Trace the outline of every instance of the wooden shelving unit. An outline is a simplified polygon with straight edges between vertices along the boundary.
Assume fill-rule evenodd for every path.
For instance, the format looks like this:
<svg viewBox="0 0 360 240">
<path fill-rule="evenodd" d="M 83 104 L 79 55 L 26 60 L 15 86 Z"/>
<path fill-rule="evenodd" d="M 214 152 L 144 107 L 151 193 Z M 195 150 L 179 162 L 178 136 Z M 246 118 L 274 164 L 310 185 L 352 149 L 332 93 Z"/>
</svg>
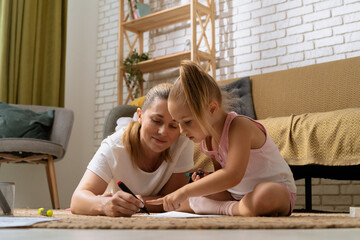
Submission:
<svg viewBox="0 0 360 240">
<path fill-rule="evenodd" d="M 124 15 L 124 3 L 127 0 L 119 0 L 119 49 L 118 86 L 118 104 L 123 104 L 123 81 L 126 81 L 126 75 L 123 66 L 124 59 L 129 56 L 138 42 L 138 48 L 136 48 L 139 53 L 143 53 L 143 33 L 149 31 L 163 27 L 190 20 L 191 24 L 191 50 L 147 60 L 139 63 L 138 66 L 143 73 L 153 72 L 175 67 L 180 65 L 181 60 L 187 59 L 198 62 L 207 62 L 206 70 L 211 72 L 214 79 L 216 75 L 215 50 L 215 5 L 214 0 L 207 0 L 207 7 L 196 0 L 190 0 L 190 4 L 185 4 L 180 6 L 153 13 L 149 15 L 133 20 L 129 20 L 129 15 Z M 209 42 L 206 32 L 207 26 L 210 22 L 211 26 L 211 45 Z M 130 101 L 134 99 L 130 89 L 128 89 L 129 94 L 124 103 L 126 104 Z M 127 32 L 133 32 L 136 36 L 134 41 L 130 42 Z M 197 31 L 196 29 L 198 25 L 202 28 L 202 33 L 198 40 L 196 35 Z M 129 47 L 129 51 L 125 56 L 124 51 L 124 46 L 125 40 Z M 199 48 L 203 40 L 207 51 L 200 51 Z M 142 86 L 140 86 L 140 94 L 143 95 L 142 90 Z M 205 22 L 200 18 L 206 16 Z"/>
</svg>

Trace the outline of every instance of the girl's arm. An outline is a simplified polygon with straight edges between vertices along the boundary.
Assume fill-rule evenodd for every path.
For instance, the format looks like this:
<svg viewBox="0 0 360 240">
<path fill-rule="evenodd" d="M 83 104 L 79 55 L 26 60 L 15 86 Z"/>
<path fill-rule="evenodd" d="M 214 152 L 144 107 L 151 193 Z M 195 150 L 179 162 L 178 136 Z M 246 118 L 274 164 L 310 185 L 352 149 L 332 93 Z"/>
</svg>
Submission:
<svg viewBox="0 0 360 240">
<path fill-rule="evenodd" d="M 132 195 L 122 191 L 119 191 L 113 195 L 109 194 L 103 195 L 104 192 L 107 186 L 107 183 L 97 175 L 90 170 L 86 170 L 86 171 L 78 186 L 74 192 L 71 200 L 71 204 L 70 208 L 72 213 L 76 214 L 93 215 L 121 216 L 130 216 L 135 213 L 138 212 L 141 207 L 143 207 L 143 203 L 139 200 L 133 197 Z"/>
</svg>

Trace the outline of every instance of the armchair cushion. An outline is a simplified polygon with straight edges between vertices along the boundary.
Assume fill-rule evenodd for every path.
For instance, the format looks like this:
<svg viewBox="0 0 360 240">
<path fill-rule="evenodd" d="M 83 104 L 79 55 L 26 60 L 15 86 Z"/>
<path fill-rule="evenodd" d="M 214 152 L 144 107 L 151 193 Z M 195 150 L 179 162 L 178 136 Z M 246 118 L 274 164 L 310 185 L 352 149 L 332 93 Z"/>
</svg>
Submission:
<svg viewBox="0 0 360 240">
<path fill-rule="evenodd" d="M 54 110 L 50 110 L 39 113 L 29 110 L 21 109 L 17 107 L 0 102 L 0 138 L 34 138 L 39 139 L 48 140 L 49 138 L 53 123 L 54 117 Z"/>
<path fill-rule="evenodd" d="M 4 152 L 13 153 L 29 153 L 44 154 L 48 154 L 53 156 L 58 159 L 62 158 L 65 153 L 65 151 L 62 145 L 46 140 L 39 139 L 21 138 L 0 138 L 0 153 Z"/>
</svg>

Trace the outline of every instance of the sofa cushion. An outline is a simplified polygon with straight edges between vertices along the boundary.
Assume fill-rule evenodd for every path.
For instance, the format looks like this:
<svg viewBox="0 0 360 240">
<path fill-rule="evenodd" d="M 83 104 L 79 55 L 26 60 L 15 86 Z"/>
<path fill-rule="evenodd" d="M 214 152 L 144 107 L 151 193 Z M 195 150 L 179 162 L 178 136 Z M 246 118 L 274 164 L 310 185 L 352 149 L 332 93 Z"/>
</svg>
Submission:
<svg viewBox="0 0 360 240">
<path fill-rule="evenodd" d="M 32 138 L 48 140 L 50 135 L 51 130 L 54 118 L 54 110 L 51 110 L 40 113 L 25 109 L 23 109 L 7 104 L 3 102 L 0 102 L 0 138 Z"/>
<path fill-rule="evenodd" d="M 243 77 L 243 78 L 236 80 L 225 85 L 220 86 L 222 90 L 223 90 L 231 94 L 232 98 L 231 103 L 231 105 L 236 113 L 243 115 L 245 115 L 254 119 L 255 119 L 254 105 L 253 104 L 251 89 L 250 77 Z"/>
<path fill-rule="evenodd" d="M 360 164 L 360 108 L 350 108 L 346 109 L 328 112 L 322 112 L 297 115 L 292 115 L 287 117 L 269 118 L 259 121 L 264 125 L 268 133 L 278 147 L 282 155 L 289 165 L 302 165 L 315 164 L 329 166 L 341 166 L 356 165 Z"/>
<path fill-rule="evenodd" d="M 221 90 L 225 91 L 231 95 L 231 99 L 230 103 L 232 110 L 239 114 L 248 116 L 255 119 L 255 115 L 252 97 L 250 79 L 249 77 L 243 77 L 245 78 L 238 79 L 222 85 L 222 82 L 219 82 Z M 201 168 L 205 170 L 210 172 L 214 170 L 212 160 L 203 153 L 200 148 L 200 144 L 196 143 L 194 145 L 194 169 Z"/>
</svg>

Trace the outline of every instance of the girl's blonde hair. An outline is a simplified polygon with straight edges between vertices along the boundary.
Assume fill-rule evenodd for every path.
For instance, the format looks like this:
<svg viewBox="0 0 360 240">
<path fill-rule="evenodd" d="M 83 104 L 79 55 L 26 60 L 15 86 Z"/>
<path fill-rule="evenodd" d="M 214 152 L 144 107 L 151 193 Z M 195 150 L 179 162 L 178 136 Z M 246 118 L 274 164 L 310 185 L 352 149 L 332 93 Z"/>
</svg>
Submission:
<svg viewBox="0 0 360 240">
<path fill-rule="evenodd" d="M 139 167 L 142 160 L 140 153 L 141 153 L 140 134 L 141 124 L 137 121 L 132 121 L 127 127 L 122 137 L 122 142 L 125 148 L 129 154 L 133 165 Z M 146 95 L 144 102 L 142 106 L 142 114 L 144 114 L 148 108 L 148 107 L 152 105 L 156 99 L 164 100 L 168 100 L 169 94 L 173 84 L 167 83 L 163 83 L 152 87 Z M 161 153 L 160 157 L 161 161 L 171 161 L 170 148 L 168 148 Z"/>
<path fill-rule="evenodd" d="M 223 98 L 223 94 L 216 81 L 196 63 L 188 60 L 186 60 L 181 62 L 180 71 L 180 77 L 175 82 L 169 96 L 169 100 L 179 103 L 179 101 L 186 100 L 191 112 L 195 119 L 199 123 L 201 130 L 205 133 L 209 133 L 214 136 L 214 140 L 218 143 L 220 139 L 219 135 L 209 123 L 206 119 L 209 111 L 209 105 L 211 101 L 216 101 L 221 108 L 227 111 L 228 105 L 227 100 L 224 105 Z"/>
</svg>

